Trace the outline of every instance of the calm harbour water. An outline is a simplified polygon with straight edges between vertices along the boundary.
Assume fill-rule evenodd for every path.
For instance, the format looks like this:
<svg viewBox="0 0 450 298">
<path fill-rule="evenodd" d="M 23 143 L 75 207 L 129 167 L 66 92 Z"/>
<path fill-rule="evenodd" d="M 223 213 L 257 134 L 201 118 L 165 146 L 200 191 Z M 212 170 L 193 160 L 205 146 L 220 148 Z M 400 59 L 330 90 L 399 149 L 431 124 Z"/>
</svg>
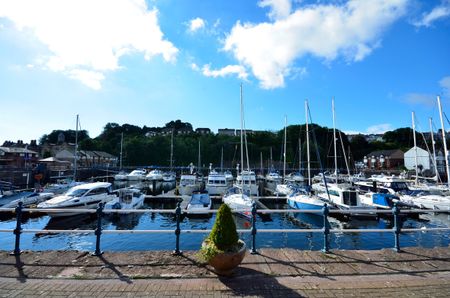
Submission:
<svg viewBox="0 0 450 298">
<path fill-rule="evenodd" d="M 143 234 L 103 234 L 101 238 L 101 249 L 106 251 L 175 250 L 175 234 L 176 222 L 173 214 L 146 213 L 135 215 L 125 215 L 115 219 L 104 219 L 103 224 L 103 229 L 110 230 L 132 229 L 137 230 L 154 230 L 159 229 L 170 230 L 170 233 Z M 95 247 L 95 235 L 67 233 L 61 234 L 45 234 L 23 233 L 21 237 L 21 250 L 82 250 L 93 251 Z M 286 247 L 310 250 L 320 250 L 323 245 L 323 233 L 258 233 L 256 239 L 257 248 L 282 248 Z M 394 233 L 389 233 L 343 233 L 331 234 L 330 239 L 331 249 L 377 249 L 394 247 Z M 276 213 L 264 218 L 257 216 L 257 229 L 304 229 L 321 227 L 322 218 L 313 215 L 287 214 Z M 23 229 L 95 229 L 97 222 L 96 217 L 90 217 L 86 215 L 59 219 L 53 219 L 47 216 L 23 219 Z M 402 247 L 413 246 L 430 247 L 450 245 L 449 231 L 401 233 L 400 242 Z M 421 215 L 419 219 L 406 219 L 403 224 L 403 228 L 419 228 L 448 227 L 450 222 L 450 215 L 446 214 L 432 215 Z M 342 222 L 331 218 L 330 223 L 333 228 L 392 228 L 393 223 L 389 219 L 369 220 L 353 220 L 349 222 Z M 198 250 L 207 234 L 182 233 L 180 240 L 180 250 Z M 211 218 L 201 219 L 193 219 L 184 217 L 181 224 L 181 229 L 211 229 L 215 218 L 215 214 Z M 10 233 L 0 233 L 0 250 L 12 250 L 14 246 L 14 235 Z M 175 202 L 146 202 L 145 208 L 158 209 L 175 209 Z M 15 229 L 15 218 L 0 221 L 0 229 Z M 238 229 L 248 229 L 251 225 L 249 221 L 240 217 L 235 217 Z M 266 204 L 270 208 L 279 209 L 290 208 L 284 204 Z M 244 233 L 240 236 L 250 245 L 252 236 L 248 233 Z M 216 210 L 221 203 L 216 203 L 214 207 Z"/>
</svg>

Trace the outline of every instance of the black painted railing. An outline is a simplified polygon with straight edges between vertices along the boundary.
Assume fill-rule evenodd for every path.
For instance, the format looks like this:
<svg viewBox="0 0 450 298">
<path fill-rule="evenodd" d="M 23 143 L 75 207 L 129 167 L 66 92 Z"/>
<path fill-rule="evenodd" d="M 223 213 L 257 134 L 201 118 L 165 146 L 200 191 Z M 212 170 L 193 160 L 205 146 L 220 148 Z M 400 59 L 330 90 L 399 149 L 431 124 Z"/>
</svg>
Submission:
<svg viewBox="0 0 450 298">
<path fill-rule="evenodd" d="M 251 212 L 251 218 L 252 224 L 250 229 L 238 229 L 238 233 L 250 233 L 252 242 L 250 253 L 257 254 L 256 241 L 257 233 L 323 233 L 323 246 L 322 251 L 326 253 L 330 251 L 330 244 L 329 235 L 332 233 L 358 233 L 385 232 L 394 234 L 394 250 L 401 253 L 400 244 L 400 234 L 406 232 L 416 232 L 449 231 L 450 227 L 442 228 L 429 228 L 425 229 L 415 228 L 402 228 L 400 222 L 400 214 L 427 213 L 446 213 L 449 211 L 438 210 L 408 209 L 403 210 L 396 205 L 390 210 L 375 210 L 371 209 L 361 210 L 340 210 L 330 209 L 326 203 L 321 210 L 276 209 L 262 209 L 258 210 L 255 202 L 250 210 L 234 210 L 235 213 Z M 182 210 L 179 202 L 176 208 L 171 210 L 163 209 L 111 210 L 104 210 L 104 204 L 100 203 L 96 209 L 39 209 L 39 212 L 52 213 L 96 213 L 97 217 L 97 226 L 95 230 L 56 230 L 22 229 L 21 225 L 23 212 L 36 212 L 36 209 L 24 208 L 21 201 L 15 209 L 9 208 L 0 208 L 0 212 L 14 212 L 16 217 L 16 225 L 15 229 L 0 229 L 0 231 L 5 233 L 12 232 L 15 236 L 15 245 L 11 255 L 21 255 L 20 238 L 22 233 L 93 233 L 96 237 L 95 251 L 91 255 L 98 256 L 102 254 L 101 247 L 101 234 L 124 233 L 175 233 L 175 250 L 172 252 L 176 255 L 182 254 L 180 247 L 180 239 L 182 233 L 208 233 L 212 230 L 199 230 L 181 229 L 180 225 L 183 213 L 192 214 L 217 213 L 217 210 L 213 210 L 197 212 Z M 176 222 L 176 226 L 175 230 L 102 230 L 102 220 L 105 213 L 170 213 L 175 214 Z M 321 215 L 323 219 L 323 228 L 309 229 L 257 229 L 256 214 L 270 214 L 272 213 L 308 213 Z M 359 214 L 392 214 L 394 221 L 394 227 L 385 229 L 331 229 L 328 219 L 330 213 L 347 214 L 351 215 L 356 212 Z"/>
</svg>

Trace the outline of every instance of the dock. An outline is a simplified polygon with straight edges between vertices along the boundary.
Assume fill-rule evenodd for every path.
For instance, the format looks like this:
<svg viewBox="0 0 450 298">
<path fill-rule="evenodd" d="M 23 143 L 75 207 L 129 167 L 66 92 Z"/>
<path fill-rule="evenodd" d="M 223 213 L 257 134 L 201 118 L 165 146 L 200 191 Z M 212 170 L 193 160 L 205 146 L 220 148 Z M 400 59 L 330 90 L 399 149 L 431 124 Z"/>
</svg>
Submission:
<svg viewBox="0 0 450 298">
<path fill-rule="evenodd" d="M 18 256 L 12 256 L 6 251 L 0 251 L 0 297 L 58 296 L 65 297 L 136 297 L 236 297 L 372 297 L 447 297 L 450 290 L 450 248 L 446 247 L 428 249 L 415 247 L 404 249 L 400 254 L 389 249 L 364 251 L 360 250 L 335 250 L 327 254 L 317 251 L 305 251 L 293 249 L 260 249 L 256 255 L 247 254 L 243 262 L 231 277 L 218 277 L 209 266 L 197 260 L 196 251 L 187 251 L 176 257 L 171 251 L 107 252 L 97 257 L 85 251 L 27 251 Z"/>
</svg>

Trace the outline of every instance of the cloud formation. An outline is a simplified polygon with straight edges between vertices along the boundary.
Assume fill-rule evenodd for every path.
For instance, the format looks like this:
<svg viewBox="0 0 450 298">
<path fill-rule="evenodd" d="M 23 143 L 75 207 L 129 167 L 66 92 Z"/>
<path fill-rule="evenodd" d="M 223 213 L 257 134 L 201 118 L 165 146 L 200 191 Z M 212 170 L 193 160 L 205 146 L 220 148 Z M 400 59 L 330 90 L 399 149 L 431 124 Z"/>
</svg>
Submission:
<svg viewBox="0 0 450 298">
<path fill-rule="evenodd" d="M 238 78 L 243 79 L 245 80 L 248 76 L 248 75 L 244 67 L 240 65 L 228 65 L 220 69 L 215 70 L 211 70 L 209 65 L 208 64 L 203 66 L 202 70 L 202 74 L 207 77 L 223 77 L 231 75 L 237 75 Z"/>
<path fill-rule="evenodd" d="M 295 61 L 307 55 L 312 55 L 330 61 L 342 57 L 349 61 L 360 61 L 370 54 L 375 47 L 379 46 L 381 35 L 390 25 L 404 15 L 409 0 L 390 0 L 366 1 L 350 0 L 344 4 L 312 5 L 302 6 L 285 17 L 285 13 L 275 13 L 281 6 L 274 3 L 284 3 L 284 1 L 261 1 L 260 5 L 271 5 L 273 16 L 283 17 L 274 21 L 255 24 L 237 22 L 226 38 L 223 49 L 232 53 L 241 64 L 250 68 L 254 76 L 260 80 L 260 87 L 267 89 L 283 87 L 287 76 Z"/>
<path fill-rule="evenodd" d="M 96 90 L 100 89 L 106 73 L 120 69 L 119 60 L 124 54 L 143 53 L 146 61 L 157 55 L 161 55 L 165 61 L 171 62 L 175 61 L 178 50 L 171 42 L 165 40 L 158 23 L 158 12 L 156 8 L 149 10 L 144 0 L 117 0 L 113 1 L 105 0 L 92 1 L 88 0 L 7 0 L 0 3 L 0 17 L 6 18 L 12 21 L 18 30 L 32 33 L 36 39 L 48 48 L 49 53 L 41 54 L 44 58 L 40 57 L 43 61 L 40 66 L 56 72 L 60 72 L 69 77 L 80 81 L 87 86 Z"/>
<path fill-rule="evenodd" d="M 291 0 L 261 0 L 258 4 L 259 7 L 270 7 L 270 11 L 268 15 L 268 17 L 272 20 L 276 20 L 283 19 L 290 15 L 291 11 Z"/>
<path fill-rule="evenodd" d="M 379 124 L 368 127 L 366 131 L 368 135 L 369 134 L 384 134 L 385 132 L 393 130 L 393 128 L 391 124 L 385 123 L 383 124 Z"/>
<path fill-rule="evenodd" d="M 205 21 L 202 19 L 198 17 L 189 21 L 189 29 L 188 27 L 189 32 L 193 33 L 205 27 Z"/>
<path fill-rule="evenodd" d="M 450 1 L 449 0 L 442 2 L 442 4 L 438 6 L 433 9 L 428 13 L 423 14 L 421 19 L 420 20 L 413 23 L 416 27 L 429 27 L 433 24 L 432 23 L 440 19 L 450 16 Z"/>
<path fill-rule="evenodd" d="M 428 106 L 430 107 L 434 105 L 436 98 L 436 96 L 431 94 L 421 93 L 410 93 L 405 95 L 405 101 L 410 104 L 417 105 L 423 105 Z"/>
<path fill-rule="evenodd" d="M 443 95 L 449 97 L 450 97 L 450 76 L 449 76 L 442 78 L 439 82 L 439 83 L 443 91 Z"/>
</svg>

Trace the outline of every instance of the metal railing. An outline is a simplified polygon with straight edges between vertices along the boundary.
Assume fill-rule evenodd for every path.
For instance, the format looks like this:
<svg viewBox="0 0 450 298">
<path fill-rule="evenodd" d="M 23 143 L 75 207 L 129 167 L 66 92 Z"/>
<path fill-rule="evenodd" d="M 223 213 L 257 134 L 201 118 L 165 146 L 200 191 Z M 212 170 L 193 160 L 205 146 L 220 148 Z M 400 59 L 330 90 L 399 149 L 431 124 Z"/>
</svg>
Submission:
<svg viewBox="0 0 450 298">
<path fill-rule="evenodd" d="M 323 246 L 322 251 L 326 253 L 330 250 L 329 235 L 332 233 L 370 233 L 377 232 L 394 234 L 394 250 L 400 253 L 400 234 L 403 232 L 416 232 L 449 231 L 450 227 L 442 228 L 402 228 L 400 224 L 400 214 L 427 213 L 446 213 L 449 211 L 441 210 L 407 209 L 402 210 L 395 204 L 391 210 L 375 210 L 371 209 L 345 210 L 330 210 L 326 203 L 321 210 L 277 209 L 264 209 L 258 210 L 255 202 L 251 209 L 234 210 L 233 213 L 244 213 L 251 214 L 251 228 L 247 229 L 238 229 L 237 233 L 250 233 L 252 242 L 250 252 L 252 254 L 257 254 L 256 241 L 256 235 L 259 233 L 323 233 Z M 217 213 L 218 210 L 211 210 L 198 212 L 192 211 L 182 210 L 179 202 L 176 208 L 171 210 L 163 209 L 112 210 L 104 210 L 104 204 L 100 203 L 96 209 L 39 209 L 38 212 L 47 213 L 95 213 L 97 216 L 97 227 L 93 230 L 53 230 L 31 229 L 22 229 L 21 223 L 23 212 L 36 212 L 36 209 L 24 208 L 21 201 L 16 208 L 0 208 L 0 212 L 14 212 L 16 216 L 16 225 L 15 229 L 0 229 L 0 233 L 13 233 L 15 236 L 15 246 L 12 255 L 20 255 L 20 234 L 27 233 L 54 234 L 57 233 L 93 233 L 96 237 L 95 251 L 91 255 L 98 256 L 103 253 L 100 248 L 102 234 L 122 234 L 126 233 L 135 234 L 158 233 L 175 233 L 175 250 L 172 252 L 176 255 L 182 254 L 180 247 L 180 237 L 182 233 L 210 233 L 212 229 L 191 230 L 193 229 L 181 229 L 180 224 L 182 220 L 182 214 L 194 214 Z M 169 229 L 143 230 L 106 230 L 102 229 L 102 221 L 105 213 L 170 213 L 175 214 L 176 224 L 175 230 Z M 273 213 L 294 213 L 317 214 L 322 216 L 323 224 L 323 228 L 307 229 L 257 229 L 256 214 L 271 214 Z M 330 213 L 347 214 L 357 213 L 360 214 L 392 214 L 394 221 L 394 227 L 383 229 L 331 229 L 328 219 Z"/>
</svg>

